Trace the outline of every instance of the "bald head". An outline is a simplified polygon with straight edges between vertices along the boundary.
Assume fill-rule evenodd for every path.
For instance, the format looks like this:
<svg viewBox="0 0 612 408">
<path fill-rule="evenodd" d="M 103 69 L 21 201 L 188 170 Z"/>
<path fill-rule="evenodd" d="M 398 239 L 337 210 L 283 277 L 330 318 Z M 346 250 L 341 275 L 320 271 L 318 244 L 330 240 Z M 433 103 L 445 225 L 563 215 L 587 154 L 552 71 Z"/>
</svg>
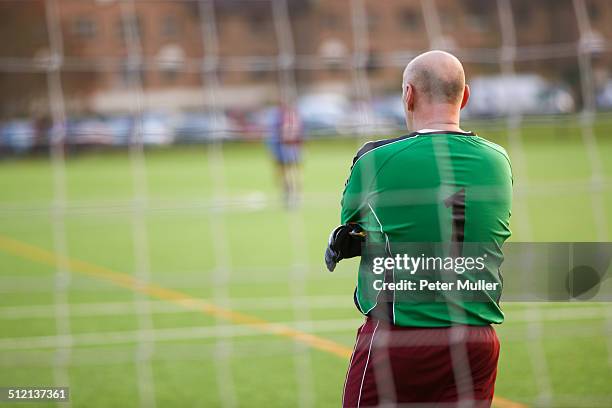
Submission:
<svg viewBox="0 0 612 408">
<path fill-rule="evenodd" d="M 460 104 L 462 100 L 465 86 L 465 76 L 462 64 L 456 57 L 449 53 L 435 50 L 427 52 L 420 55 L 413 59 L 407 66 L 404 71 L 403 78 L 403 92 L 405 93 L 408 85 L 412 85 L 415 93 L 423 98 L 428 102 L 434 104 Z"/>
</svg>

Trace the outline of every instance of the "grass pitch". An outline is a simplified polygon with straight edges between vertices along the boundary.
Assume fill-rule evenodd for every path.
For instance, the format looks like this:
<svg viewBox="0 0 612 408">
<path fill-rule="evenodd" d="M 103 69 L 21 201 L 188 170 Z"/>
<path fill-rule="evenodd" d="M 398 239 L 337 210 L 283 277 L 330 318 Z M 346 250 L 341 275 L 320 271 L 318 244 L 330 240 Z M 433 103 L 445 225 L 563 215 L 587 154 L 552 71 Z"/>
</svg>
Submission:
<svg viewBox="0 0 612 408">
<path fill-rule="evenodd" d="M 323 268 L 322 255 L 330 229 L 338 223 L 339 198 L 353 156 L 360 143 L 354 140 L 311 141 L 305 147 L 304 202 L 300 210 L 289 212 L 283 210 L 275 184 L 274 169 L 265 148 L 259 144 L 227 144 L 215 155 L 205 146 L 180 147 L 146 152 L 145 185 L 136 184 L 127 152 L 88 153 L 71 157 L 66 161 L 67 208 L 64 219 L 68 256 L 133 276 L 138 266 L 148 266 L 151 282 L 272 322 L 281 322 L 352 348 L 360 317 L 352 303 L 356 261 L 343 261 L 332 275 Z M 296 406 L 302 403 L 320 406 L 339 406 L 347 359 L 295 343 L 290 339 L 261 333 L 203 313 L 187 310 L 166 301 L 147 297 L 105 281 L 73 272 L 65 292 L 70 314 L 58 324 L 55 302 L 62 301 L 53 266 L 0 250 L 0 386 L 48 385 L 68 380 L 74 407 L 138 406 L 149 397 L 159 406 Z M 611 239 L 612 220 L 612 174 L 612 122 L 601 121 L 596 124 L 596 151 L 582 138 L 579 125 L 571 120 L 521 128 L 522 144 L 508 138 L 506 131 L 473 126 L 479 134 L 505 146 L 513 159 L 516 192 L 512 219 L 513 241 L 590 241 Z M 497 329 L 503 345 L 496 394 L 511 400 L 535 405 L 570 406 L 612 406 L 612 344 L 611 338 L 612 307 L 604 304 L 564 304 L 504 304 L 508 320 Z M 53 171 L 48 158 L 33 157 L 0 161 L 0 235 L 54 252 Z M 150 300 L 151 322 L 138 313 L 136 299 Z M 603 183 L 593 179 L 593 151 L 602 164 Z M 134 201 L 135 187 L 144 187 L 149 200 L 140 204 Z M 72 334 L 70 352 L 62 355 L 57 348 L 67 343 L 61 332 Z M 155 341 L 144 347 L 138 343 L 144 329 Z"/>
</svg>

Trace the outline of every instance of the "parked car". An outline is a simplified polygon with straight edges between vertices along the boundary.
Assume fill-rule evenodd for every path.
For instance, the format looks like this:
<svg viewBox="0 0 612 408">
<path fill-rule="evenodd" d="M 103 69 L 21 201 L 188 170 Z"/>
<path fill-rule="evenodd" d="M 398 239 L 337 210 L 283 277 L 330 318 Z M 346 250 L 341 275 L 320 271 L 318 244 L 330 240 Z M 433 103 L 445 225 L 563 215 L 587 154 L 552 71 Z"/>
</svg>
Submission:
<svg viewBox="0 0 612 408">
<path fill-rule="evenodd" d="M 0 125 L 0 150 L 15 153 L 22 153 L 26 152 L 32 148 L 35 142 L 36 130 L 34 124 L 28 120 L 11 120 Z"/>
<path fill-rule="evenodd" d="M 115 116 L 111 116 L 104 118 L 113 136 L 113 144 L 116 145 L 123 146 L 128 145 L 130 140 L 132 136 L 133 124 L 133 117 L 126 115 L 119 115 Z"/>
<path fill-rule="evenodd" d="M 396 127 L 403 129 L 406 125 L 404 108 L 402 102 L 402 94 L 394 94 L 375 99 L 372 105 L 374 111 L 379 116 L 390 122 Z"/>
<path fill-rule="evenodd" d="M 178 116 L 174 125 L 174 130 L 177 141 L 185 143 L 194 143 L 218 140 L 224 140 L 233 138 L 240 132 L 235 123 L 224 113 L 213 114 L 206 112 L 187 112 Z"/>
<path fill-rule="evenodd" d="M 172 143 L 175 137 L 174 128 L 174 119 L 168 114 L 160 112 L 145 112 L 140 118 L 141 121 L 142 137 L 143 144 L 148 145 L 164 145 Z"/>
<path fill-rule="evenodd" d="M 65 143 L 74 146 L 94 146 L 98 145 L 107 146 L 113 144 L 113 134 L 103 119 L 95 117 L 87 117 L 85 118 L 72 118 L 67 120 L 65 130 Z"/>
<path fill-rule="evenodd" d="M 306 133 L 311 134 L 331 132 L 337 132 L 338 126 L 344 122 L 351 109 L 351 105 L 349 99 L 342 94 L 324 93 L 305 95 L 299 98 L 297 104 L 297 108 L 299 113 Z"/>
<path fill-rule="evenodd" d="M 569 91 L 565 87 L 552 85 L 539 75 L 525 75 L 505 76 L 501 75 L 480 77 L 476 77 L 469 82 L 471 93 L 470 100 L 465 109 L 466 116 L 477 117 L 494 117 L 508 115 L 512 113 L 529 114 L 548 114 L 569 113 L 574 111 L 575 107 L 574 99 Z"/>
<path fill-rule="evenodd" d="M 135 144 L 137 135 L 141 131 L 142 143 L 146 145 L 163 145 L 172 143 L 174 140 L 174 125 L 172 117 L 169 114 L 156 112 L 146 112 L 139 116 L 127 115 L 121 115 L 106 117 L 105 122 L 113 137 L 113 144 L 118 145 L 127 145 L 134 141 Z"/>
<path fill-rule="evenodd" d="M 398 127 L 392 119 L 380 114 L 380 112 L 375 109 L 371 103 L 365 102 L 355 102 L 350 110 L 344 116 L 337 125 L 337 129 L 340 134 L 350 135 L 359 134 L 370 134 L 375 135 L 387 133 Z"/>
<path fill-rule="evenodd" d="M 612 109 L 612 80 L 610 80 L 605 83 L 603 87 L 601 87 L 597 93 L 596 98 L 596 103 L 598 108 L 604 110 L 608 110 Z"/>
</svg>

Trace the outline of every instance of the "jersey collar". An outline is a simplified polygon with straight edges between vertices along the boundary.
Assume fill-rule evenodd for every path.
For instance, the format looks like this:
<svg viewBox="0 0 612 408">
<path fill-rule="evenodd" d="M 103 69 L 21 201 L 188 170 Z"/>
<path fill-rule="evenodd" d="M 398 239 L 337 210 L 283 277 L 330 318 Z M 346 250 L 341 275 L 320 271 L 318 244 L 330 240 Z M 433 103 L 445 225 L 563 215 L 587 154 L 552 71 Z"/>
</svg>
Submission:
<svg viewBox="0 0 612 408">
<path fill-rule="evenodd" d="M 422 129 L 420 130 L 413 133 L 415 133 L 419 135 L 442 134 L 460 135 L 471 136 L 475 136 L 475 134 L 471 131 L 453 131 L 434 129 Z"/>
</svg>

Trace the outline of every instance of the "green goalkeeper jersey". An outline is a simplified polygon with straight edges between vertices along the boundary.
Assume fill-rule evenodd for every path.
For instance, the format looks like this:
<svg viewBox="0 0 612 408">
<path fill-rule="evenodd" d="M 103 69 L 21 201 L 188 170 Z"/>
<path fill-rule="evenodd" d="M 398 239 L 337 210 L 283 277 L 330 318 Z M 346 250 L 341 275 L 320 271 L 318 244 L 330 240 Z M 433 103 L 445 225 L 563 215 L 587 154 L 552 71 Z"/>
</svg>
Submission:
<svg viewBox="0 0 612 408">
<path fill-rule="evenodd" d="M 503 322 L 504 316 L 499 305 L 503 282 L 500 267 L 503 260 L 502 245 L 511 234 L 509 227 L 512 195 L 512 173 L 509 157 L 503 148 L 470 132 L 434 131 L 421 131 L 397 138 L 366 143 L 355 156 L 342 198 L 341 223 L 357 223 L 367 232 L 367 242 L 384 246 L 389 256 L 393 257 L 410 243 L 432 243 L 439 245 L 461 242 L 460 253 L 470 243 L 483 243 L 487 249 L 485 269 L 474 276 L 468 270 L 460 277 L 476 282 L 484 277 L 486 282 L 497 283 L 494 287 L 477 288 L 479 299 L 475 300 L 438 297 L 434 300 L 408 300 L 397 296 L 397 290 L 393 290 L 392 296 L 381 297 L 382 289 L 373 284 L 378 277 L 372 273 L 371 264 L 362 255 L 355 293 L 355 303 L 364 315 L 375 313 L 382 302 L 386 303 L 387 316 L 395 325 L 415 327 L 443 327 L 455 324 L 484 325 Z M 385 282 L 400 282 L 405 278 L 414 279 L 415 275 L 394 269 L 391 273 L 384 273 Z M 426 272 L 419 272 L 419 278 L 426 278 Z M 432 255 L 421 253 L 414 255 Z"/>
</svg>

